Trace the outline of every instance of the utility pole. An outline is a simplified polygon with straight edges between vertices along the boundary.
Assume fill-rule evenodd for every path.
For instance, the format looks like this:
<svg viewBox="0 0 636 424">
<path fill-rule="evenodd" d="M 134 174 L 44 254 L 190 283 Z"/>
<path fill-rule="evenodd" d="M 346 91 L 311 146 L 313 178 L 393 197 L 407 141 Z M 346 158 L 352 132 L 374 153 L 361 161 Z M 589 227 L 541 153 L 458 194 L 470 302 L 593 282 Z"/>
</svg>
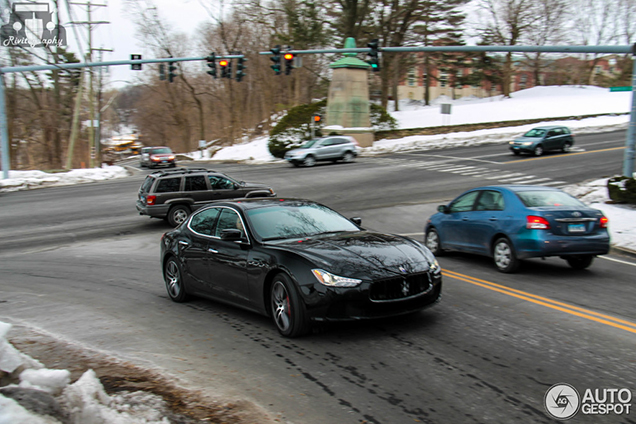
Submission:
<svg viewBox="0 0 636 424">
<path fill-rule="evenodd" d="M 89 70 L 89 116 L 90 123 L 89 130 L 89 167 L 94 167 L 96 163 L 95 159 L 97 159 L 102 156 L 98 152 L 100 149 L 96 143 L 95 130 L 95 113 L 93 81 L 93 70 L 91 67 Z M 93 49 L 92 44 L 92 33 L 94 26 L 101 24 L 108 24 L 108 21 L 92 21 L 92 11 L 94 7 L 106 7 L 106 4 L 94 4 L 89 0 L 85 3 L 71 2 L 69 4 L 82 6 L 86 6 L 87 16 L 87 21 L 71 22 L 72 24 L 87 25 L 88 27 L 88 62 L 92 62 L 92 52 L 101 49 Z"/>
</svg>

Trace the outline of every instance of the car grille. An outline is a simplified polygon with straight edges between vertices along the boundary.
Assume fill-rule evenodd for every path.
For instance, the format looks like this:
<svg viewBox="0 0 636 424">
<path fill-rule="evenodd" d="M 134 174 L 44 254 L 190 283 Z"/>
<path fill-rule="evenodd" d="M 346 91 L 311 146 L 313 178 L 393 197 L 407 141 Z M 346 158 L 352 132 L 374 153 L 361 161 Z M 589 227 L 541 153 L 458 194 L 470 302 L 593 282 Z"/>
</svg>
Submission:
<svg viewBox="0 0 636 424">
<path fill-rule="evenodd" d="M 422 273 L 413 274 L 374 281 L 371 285 L 369 295 L 371 300 L 375 302 L 381 302 L 407 299 L 419 295 L 428 291 L 432 287 L 430 274 L 427 272 Z"/>
</svg>

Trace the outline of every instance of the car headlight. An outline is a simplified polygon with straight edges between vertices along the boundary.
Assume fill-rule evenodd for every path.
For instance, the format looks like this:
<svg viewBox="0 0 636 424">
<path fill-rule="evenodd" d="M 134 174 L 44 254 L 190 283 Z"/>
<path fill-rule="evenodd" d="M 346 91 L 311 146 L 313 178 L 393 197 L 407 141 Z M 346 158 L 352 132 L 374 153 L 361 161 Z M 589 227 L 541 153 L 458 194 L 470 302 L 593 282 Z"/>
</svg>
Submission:
<svg viewBox="0 0 636 424">
<path fill-rule="evenodd" d="M 522 142 L 524 143 L 520 143 L 525 146 L 529 146 L 533 144 L 533 142 Z"/>
<path fill-rule="evenodd" d="M 432 273 L 436 274 L 440 272 L 441 272 L 441 268 L 436 258 L 433 261 L 429 263 L 429 268 Z"/>
<path fill-rule="evenodd" d="M 327 286 L 334 287 L 354 287 L 359 285 L 363 280 L 339 276 L 332 274 L 321 269 L 312 269 L 312 272 L 319 282 Z"/>
</svg>

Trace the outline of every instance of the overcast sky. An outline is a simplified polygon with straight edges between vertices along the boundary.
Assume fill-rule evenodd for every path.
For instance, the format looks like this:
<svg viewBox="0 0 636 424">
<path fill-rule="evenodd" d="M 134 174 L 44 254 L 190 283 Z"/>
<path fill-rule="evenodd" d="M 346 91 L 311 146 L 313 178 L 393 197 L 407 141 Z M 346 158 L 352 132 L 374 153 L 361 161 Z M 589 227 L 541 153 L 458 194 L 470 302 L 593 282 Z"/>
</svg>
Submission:
<svg viewBox="0 0 636 424">
<path fill-rule="evenodd" d="M 91 0 L 95 4 L 107 4 L 107 7 L 93 7 L 91 21 L 107 21 L 111 23 L 96 25 L 93 31 L 93 48 L 113 49 L 112 53 L 103 53 L 103 61 L 122 60 L 129 60 L 131 54 L 142 54 L 144 59 L 153 58 L 143 44 L 136 36 L 136 29 L 130 12 L 126 9 L 125 0 Z M 209 20 L 209 16 L 199 0 L 184 0 L 177 2 L 173 0 L 154 0 L 160 16 L 168 24 L 189 35 L 193 35 L 202 22 Z M 87 51 L 87 29 L 85 25 L 76 25 L 74 30 L 68 21 L 87 21 L 86 6 L 73 5 L 71 19 L 65 9 L 60 11 L 61 23 L 66 29 L 72 49 L 76 54 Z M 132 81 L 140 72 L 130 70 L 130 66 L 112 66 L 110 78 L 111 84 L 119 87 L 125 85 L 124 81 Z M 93 61 L 99 61 L 99 52 L 94 52 Z M 77 48 L 76 33 L 79 35 L 81 48 Z M 145 66 L 141 72 L 150 72 L 149 66 Z M 76 3 L 87 2 L 87 0 L 72 0 Z"/>
</svg>

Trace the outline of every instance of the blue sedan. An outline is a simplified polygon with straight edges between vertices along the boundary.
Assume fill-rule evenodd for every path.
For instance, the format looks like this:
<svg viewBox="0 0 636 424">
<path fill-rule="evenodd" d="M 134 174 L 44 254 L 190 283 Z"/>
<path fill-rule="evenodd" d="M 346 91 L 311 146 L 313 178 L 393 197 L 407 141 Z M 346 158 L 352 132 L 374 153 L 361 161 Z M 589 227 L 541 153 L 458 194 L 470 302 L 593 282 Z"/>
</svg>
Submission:
<svg viewBox="0 0 636 424">
<path fill-rule="evenodd" d="M 608 232 L 608 219 L 598 210 L 589 207 L 570 195 L 558 189 L 544 186 L 507 185 L 480 187 L 467 191 L 449 203 L 438 207 L 439 212 L 430 217 L 425 227 L 425 245 L 437 256 L 442 255 L 447 249 L 483 255 L 493 258 L 498 271 L 509 273 L 517 270 L 521 259 L 539 257 L 558 256 L 566 260 L 573 269 L 583 269 L 590 266 L 595 256 L 605 254 L 609 251 L 610 239 Z"/>
</svg>

